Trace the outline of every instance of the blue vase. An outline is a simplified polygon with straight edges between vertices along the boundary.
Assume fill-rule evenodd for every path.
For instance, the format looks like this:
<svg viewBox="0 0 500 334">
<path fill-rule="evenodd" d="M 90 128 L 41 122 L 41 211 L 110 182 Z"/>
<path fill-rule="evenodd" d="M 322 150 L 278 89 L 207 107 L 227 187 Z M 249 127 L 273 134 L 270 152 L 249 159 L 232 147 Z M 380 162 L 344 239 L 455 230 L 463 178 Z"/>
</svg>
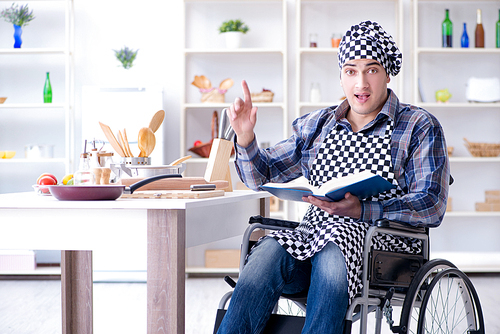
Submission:
<svg viewBox="0 0 500 334">
<path fill-rule="evenodd" d="M 14 48 L 21 48 L 22 40 L 21 41 L 22 30 L 21 26 L 15 25 L 14 26 L 14 37 L 15 41 Z"/>
</svg>

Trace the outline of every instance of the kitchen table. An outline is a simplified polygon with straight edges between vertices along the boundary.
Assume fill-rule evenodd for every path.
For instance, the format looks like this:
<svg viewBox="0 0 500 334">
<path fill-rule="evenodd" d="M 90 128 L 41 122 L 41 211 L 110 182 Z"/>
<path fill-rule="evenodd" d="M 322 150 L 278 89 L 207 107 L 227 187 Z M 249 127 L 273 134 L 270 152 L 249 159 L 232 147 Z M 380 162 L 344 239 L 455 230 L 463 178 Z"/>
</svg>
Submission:
<svg viewBox="0 0 500 334">
<path fill-rule="evenodd" d="M 269 194 L 265 192 L 235 191 L 220 197 L 201 199 L 120 199 L 113 201 L 59 201 L 51 196 L 39 196 L 33 193 L 0 194 L 0 249 L 13 249 L 62 250 L 61 267 L 62 313 L 63 334 L 87 334 L 93 332 L 92 277 L 92 250 L 104 244 L 113 245 L 114 241 L 128 240 L 133 244 L 135 235 L 127 231 L 127 224 L 138 225 L 147 236 L 147 333 L 185 333 L 185 248 L 192 246 L 241 235 L 245 229 L 249 216 L 259 214 L 267 216 L 269 212 Z"/>
</svg>

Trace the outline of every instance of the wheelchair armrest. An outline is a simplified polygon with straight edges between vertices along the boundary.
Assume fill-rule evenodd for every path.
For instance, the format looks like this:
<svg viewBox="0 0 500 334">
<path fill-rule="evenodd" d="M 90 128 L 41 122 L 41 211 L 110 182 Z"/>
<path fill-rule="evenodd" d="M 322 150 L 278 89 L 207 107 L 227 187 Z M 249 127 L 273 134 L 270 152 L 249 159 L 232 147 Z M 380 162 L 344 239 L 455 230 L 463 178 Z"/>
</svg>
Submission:
<svg viewBox="0 0 500 334">
<path fill-rule="evenodd" d="M 249 224 L 259 223 L 263 225 L 275 226 L 279 227 L 292 228 L 296 228 L 299 224 L 299 222 L 293 221 L 284 220 L 280 219 L 268 218 L 257 215 L 258 216 L 253 216 L 249 218 Z"/>
<path fill-rule="evenodd" d="M 426 234 L 428 233 L 428 229 L 424 227 L 418 227 L 412 226 L 408 224 L 396 221 L 392 221 L 385 218 L 383 218 L 375 221 L 372 225 L 378 227 L 385 228 L 389 228 L 397 230 L 418 233 L 422 233 Z"/>
</svg>

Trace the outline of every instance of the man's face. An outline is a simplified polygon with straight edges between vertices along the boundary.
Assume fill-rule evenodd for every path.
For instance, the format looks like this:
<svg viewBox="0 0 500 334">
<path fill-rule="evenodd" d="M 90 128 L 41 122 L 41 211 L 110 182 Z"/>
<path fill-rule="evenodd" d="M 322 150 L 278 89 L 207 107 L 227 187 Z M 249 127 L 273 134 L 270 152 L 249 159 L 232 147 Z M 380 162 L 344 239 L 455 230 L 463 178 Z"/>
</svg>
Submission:
<svg viewBox="0 0 500 334">
<path fill-rule="evenodd" d="M 341 77 L 341 84 L 352 111 L 360 115 L 368 115 L 373 113 L 377 114 L 382 108 L 387 98 L 387 85 L 390 81 L 390 77 L 386 74 L 385 70 L 378 61 L 370 59 L 357 59 L 348 61 L 342 66 Z"/>
</svg>

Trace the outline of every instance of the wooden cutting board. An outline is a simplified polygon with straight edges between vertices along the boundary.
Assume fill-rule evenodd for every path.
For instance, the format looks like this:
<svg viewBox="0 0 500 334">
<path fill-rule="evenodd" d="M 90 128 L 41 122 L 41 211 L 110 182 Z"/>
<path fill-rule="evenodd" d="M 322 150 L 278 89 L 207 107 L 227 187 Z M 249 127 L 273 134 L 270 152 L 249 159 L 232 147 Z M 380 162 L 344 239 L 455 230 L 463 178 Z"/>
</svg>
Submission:
<svg viewBox="0 0 500 334">
<path fill-rule="evenodd" d="M 127 198 L 150 199 L 196 199 L 216 197 L 224 196 L 224 190 L 197 191 L 183 190 L 149 190 L 147 191 L 136 191 L 131 194 L 123 194 L 120 198 Z"/>
<path fill-rule="evenodd" d="M 148 184 L 139 188 L 141 191 L 150 190 L 189 190 L 191 185 L 196 184 L 205 184 L 209 183 L 202 177 L 185 177 L 181 178 L 167 178 L 158 180 L 154 182 Z M 135 183 L 144 179 L 144 177 L 133 177 L 129 178 L 122 178 L 121 183 L 124 185 L 129 186 Z M 222 189 L 220 190 L 226 189 L 229 185 L 228 181 L 222 180 L 210 182 L 210 184 L 216 184 L 216 190 Z"/>
</svg>

